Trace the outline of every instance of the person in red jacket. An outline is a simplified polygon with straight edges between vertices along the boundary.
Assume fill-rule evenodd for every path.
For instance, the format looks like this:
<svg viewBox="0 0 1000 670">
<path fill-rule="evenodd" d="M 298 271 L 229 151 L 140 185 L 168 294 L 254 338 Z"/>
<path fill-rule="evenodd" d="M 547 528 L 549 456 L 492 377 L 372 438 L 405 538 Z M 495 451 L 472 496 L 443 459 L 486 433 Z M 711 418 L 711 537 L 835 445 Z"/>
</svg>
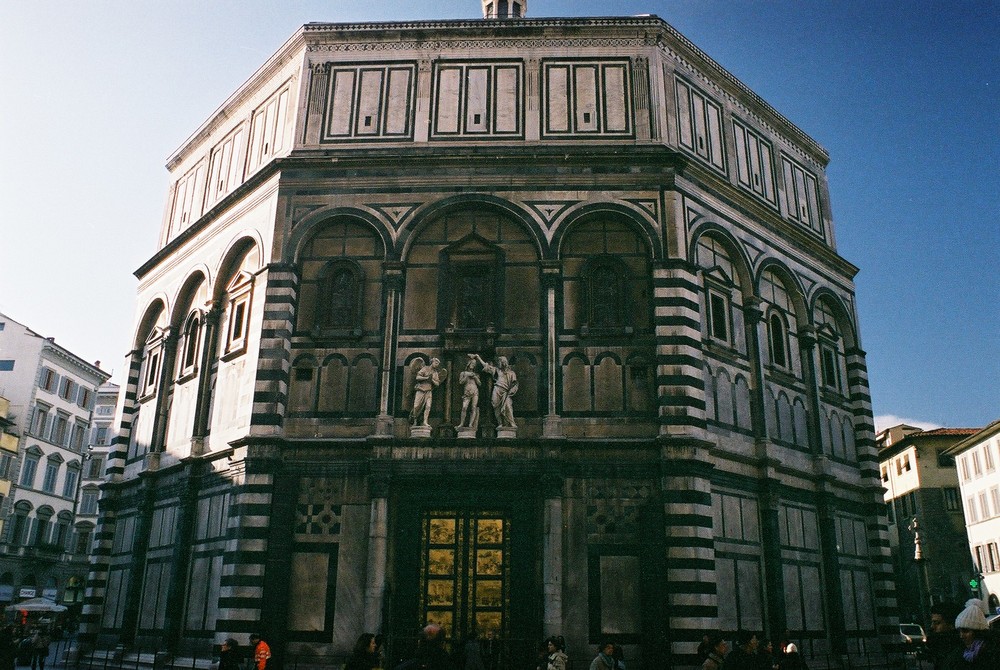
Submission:
<svg viewBox="0 0 1000 670">
<path fill-rule="evenodd" d="M 267 670 L 269 660 L 271 657 L 271 651 L 269 646 L 261 637 L 259 633 L 254 633 L 250 635 L 250 645 L 253 650 L 253 657 L 255 670 Z"/>
</svg>

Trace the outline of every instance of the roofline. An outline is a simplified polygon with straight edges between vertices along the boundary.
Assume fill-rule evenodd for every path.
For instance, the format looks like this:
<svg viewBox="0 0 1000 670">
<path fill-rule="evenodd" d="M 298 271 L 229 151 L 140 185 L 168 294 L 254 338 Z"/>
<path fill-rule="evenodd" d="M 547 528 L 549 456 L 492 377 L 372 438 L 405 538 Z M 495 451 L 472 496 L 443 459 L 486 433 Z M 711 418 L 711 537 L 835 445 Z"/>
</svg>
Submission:
<svg viewBox="0 0 1000 670">
<path fill-rule="evenodd" d="M 959 438 L 960 436 L 937 433 L 934 431 L 943 430 L 957 430 L 955 429 L 939 428 L 925 431 L 921 431 L 909 434 L 893 444 L 878 451 L 878 455 L 880 462 L 886 458 L 894 456 L 910 447 L 919 447 L 918 442 L 923 441 L 927 441 L 935 439 L 940 440 L 944 440 L 948 438 Z M 946 453 L 954 447 L 950 446 L 942 453 Z M 979 430 L 970 428 L 966 430 L 974 431 Z"/>
<path fill-rule="evenodd" d="M 682 46 L 702 66 L 718 75 L 738 92 L 753 102 L 778 126 L 825 168 L 830 158 L 826 149 L 671 25 L 659 16 L 650 14 L 632 17 L 540 18 L 505 19 L 467 19 L 394 22 L 365 22 L 343 23 L 314 22 L 306 23 L 297 30 L 252 74 L 186 139 L 171 153 L 166 162 L 167 170 L 173 170 L 186 156 L 188 151 L 230 118 L 226 112 L 241 103 L 255 91 L 255 86 L 270 77 L 275 71 L 289 62 L 296 51 L 307 46 L 308 36 L 326 32 L 341 34 L 362 34 L 380 31 L 424 31 L 438 29 L 488 29 L 492 32 L 517 29 L 557 27 L 604 27 L 613 26 L 652 29 L 665 32 Z"/>
<path fill-rule="evenodd" d="M 975 433 L 952 446 L 947 449 L 944 453 L 951 456 L 954 456 L 996 434 L 1000 433 L 1000 419 L 997 419 L 992 422 Z"/>
</svg>

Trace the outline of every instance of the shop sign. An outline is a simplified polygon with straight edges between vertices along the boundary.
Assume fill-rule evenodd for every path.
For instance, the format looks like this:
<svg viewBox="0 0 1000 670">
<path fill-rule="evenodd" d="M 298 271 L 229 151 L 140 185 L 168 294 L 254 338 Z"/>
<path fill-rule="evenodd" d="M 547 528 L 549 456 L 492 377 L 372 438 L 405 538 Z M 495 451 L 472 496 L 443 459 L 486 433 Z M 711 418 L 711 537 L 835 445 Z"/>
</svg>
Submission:
<svg viewBox="0 0 1000 670">
<path fill-rule="evenodd" d="M 18 593 L 18 598 L 32 598 L 36 597 L 36 589 L 32 588 L 21 588 Z"/>
</svg>

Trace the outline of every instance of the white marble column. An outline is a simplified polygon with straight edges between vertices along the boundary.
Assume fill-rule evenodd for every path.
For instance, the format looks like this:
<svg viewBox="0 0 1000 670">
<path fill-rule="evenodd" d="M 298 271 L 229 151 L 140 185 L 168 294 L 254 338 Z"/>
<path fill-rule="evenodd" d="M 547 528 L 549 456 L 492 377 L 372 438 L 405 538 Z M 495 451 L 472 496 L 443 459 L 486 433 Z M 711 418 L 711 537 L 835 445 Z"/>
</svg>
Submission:
<svg viewBox="0 0 1000 670">
<path fill-rule="evenodd" d="M 544 602 L 543 623 L 545 635 L 561 634 L 563 626 L 562 603 L 563 541 L 563 506 L 561 497 L 547 497 L 544 502 L 543 575 L 543 592 Z"/>
<path fill-rule="evenodd" d="M 372 500 L 371 505 L 367 573 L 364 609 L 364 632 L 380 633 L 382 628 L 387 559 L 387 515 L 388 501 L 386 497 L 377 497 Z"/>
</svg>

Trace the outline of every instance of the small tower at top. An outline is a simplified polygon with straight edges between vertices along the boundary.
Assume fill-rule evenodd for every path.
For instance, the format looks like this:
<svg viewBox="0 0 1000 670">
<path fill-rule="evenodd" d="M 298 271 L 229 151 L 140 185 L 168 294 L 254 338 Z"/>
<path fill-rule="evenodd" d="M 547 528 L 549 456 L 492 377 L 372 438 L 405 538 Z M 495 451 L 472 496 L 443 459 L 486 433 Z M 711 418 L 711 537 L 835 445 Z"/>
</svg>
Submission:
<svg viewBox="0 0 1000 670">
<path fill-rule="evenodd" d="M 527 0 L 482 0 L 483 13 L 484 19 L 503 19 L 520 18 L 524 16 L 526 12 Z"/>
</svg>

